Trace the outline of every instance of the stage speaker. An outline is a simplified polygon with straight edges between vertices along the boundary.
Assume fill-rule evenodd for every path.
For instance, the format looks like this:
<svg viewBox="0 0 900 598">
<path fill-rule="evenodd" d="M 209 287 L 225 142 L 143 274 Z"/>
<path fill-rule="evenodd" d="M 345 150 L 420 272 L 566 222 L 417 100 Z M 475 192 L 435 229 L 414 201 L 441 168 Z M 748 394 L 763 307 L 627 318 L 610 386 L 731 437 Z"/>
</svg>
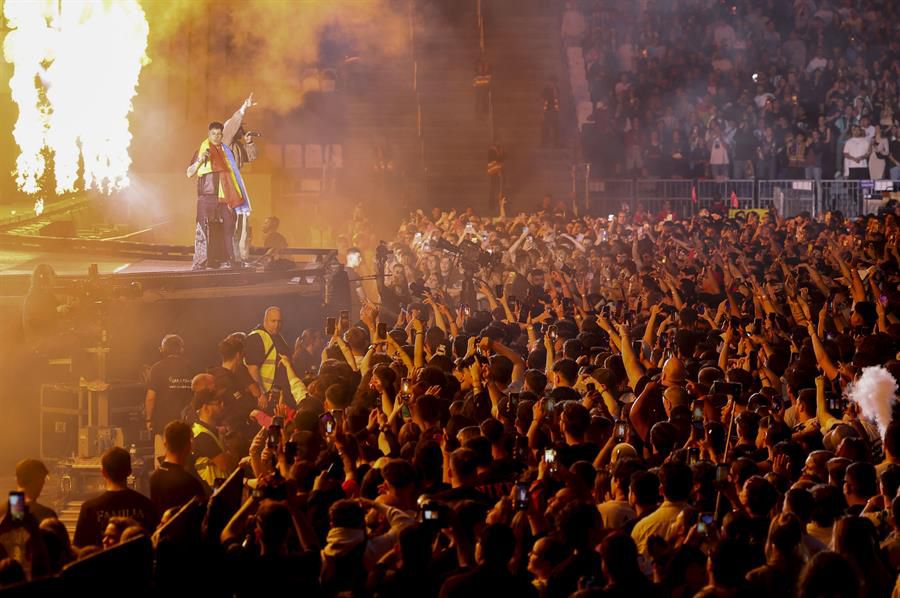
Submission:
<svg viewBox="0 0 900 598">
<path fill-rule="evenodd" d="M 41 442 L 41 459 L 61 459 L 71 457 L 76 453 L 78 442 L 78 414 L 51 413 L 42 415 Z"/>
<path fill-rule="evenodd" d="M 99 439 L 98 427 L 87 428 L 87 403 L 79 404 L 79 388 L 75 386 L 52 384 L 42 385 L 40 395 L 41 407 L 40 420 L 41 458 L 54 459 L 70 458 L 74 455 L 84 457 L 98 455 L 107 445 L 127 446 L 131 444 L 142 445 L 147 443 L 143 414 L 145 386 L 139 383 L 114 383 L 108 388 L 109 425 L 114 432 L 111 441 Z M 86 429 L 83 437 L 79 437 L 81 425 Z M 93 409 L 97 409 L 96 399 Z"/>
<path fill-rule="evenodd" d="M 40 393 L 40 459 L 62 459 L 74 456 L 78 448 L 78 428 L 80 424 L 79 413 L 79 389 L 75 386 L 47 384 L 41 386 Z"/>
<path fill-rule="evenodd" d="M 146 386 L 141 383 L 114 383 L 109 390 L 109 425 L 121 429 L 124 436 L 124 446 L 135 444 L 140 446 L 148 442 L 153 443 L 146 430 L 144 419 L 144 401 L 146 393 Z"/>
<path fill-rule="evenodd" d="M 74 221 L 70 220 L 62 220 L 58 221 L 53 221 L 45 225 L 39 229 L 39 236 L 53 237 L 72 238 L 76 237 L 76 233 Z"/>
</svg>

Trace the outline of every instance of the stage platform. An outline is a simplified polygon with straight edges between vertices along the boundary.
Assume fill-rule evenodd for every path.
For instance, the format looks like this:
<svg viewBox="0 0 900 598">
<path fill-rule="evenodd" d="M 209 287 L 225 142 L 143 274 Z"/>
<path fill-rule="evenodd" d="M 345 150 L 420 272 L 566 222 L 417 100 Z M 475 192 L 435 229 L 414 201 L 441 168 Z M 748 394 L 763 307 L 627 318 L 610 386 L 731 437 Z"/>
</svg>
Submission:
<svg viewBox="0 0 900 598">
<path fill-rule="evenodd" d="M 246 268 L 192 270 L 192 247 L 111 240 L 65 238 L 0 233 L 0 296 L 24 296 L 28 289 L 31 273 L 38 264 L 44 263 L 53 266 L 62 285 L 87 278 L 89 270 L 94 264 L 99 278 L 117 285 L 139 283 L 143 292 L 162 290 L 173 292 L 188 292 L 214 288 L 223 293 L 238 292 L 240 287 L 252 287 L 251 292 L 260 292 L 263 285 L 271 292 L 276 287 L 284 285 L 304 286 L 311 292 L 321 292 L 328 268 L 335 262 L 336 251 L 331 249 L 290 248 L 280 251 L 277 265 L 263 258 L 264 250 L 254 249 L 251 259 L 256 264 Z"/>
</svg>

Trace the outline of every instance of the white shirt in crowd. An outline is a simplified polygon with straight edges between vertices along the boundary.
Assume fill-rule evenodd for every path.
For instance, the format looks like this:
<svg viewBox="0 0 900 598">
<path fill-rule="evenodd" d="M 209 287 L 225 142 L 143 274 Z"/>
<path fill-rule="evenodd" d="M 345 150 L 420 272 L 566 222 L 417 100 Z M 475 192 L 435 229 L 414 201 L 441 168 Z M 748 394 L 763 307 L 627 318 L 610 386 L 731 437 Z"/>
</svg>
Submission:
<svg viewBox="0 0 900 598">
<path fill-rule="evenodd" d="M 719 138 L 717 138 L 712 141 L 710 153 L 709 163 L 714 165 L 729 164 L 729 158 L 726 144 Z"/>
<path fill-rule="evenodd" d="M 636 513 L 627 500 L 610 500 L 602 503 L 598 504 L 598 508 L 604 528 L 614 530 L 620 529 L 628 522 L 636 518 Z"/>
<path fill-rule="evenodd" d="M 641 520 L 634 527 L 631 535 L 636 544 L 640 554 L 647 554 L 647 540 L 653 535 L 657 535 L 668 541 L 670 535 L 670 528 L 678 516 L 689 504 L 682 502 L 671 502 L 667 500 L 660 505 L 658 509 Z"/>
<path fill-rule="evenodd" d="M 864 136 L 862 137 L 851 137 L 845 142 L 844 149 L 844 153 L 853 156 L 864 156 L 859 161 L 845 156 L 844 163 L 844 169 L 843 173 L 845 177 L 849 175 L 850 168 L 868 168 L 868 163 L 867 156 L 869 151 L 870 141 Z"/>
<path fill-rule="evenodd" d="M 824 57 L 820 56 L 814 56 L 809 62 L 806 68 L 806 72 L 812 72 L 816 70 L 826 68 L 829 61 Z"/>
</svg>

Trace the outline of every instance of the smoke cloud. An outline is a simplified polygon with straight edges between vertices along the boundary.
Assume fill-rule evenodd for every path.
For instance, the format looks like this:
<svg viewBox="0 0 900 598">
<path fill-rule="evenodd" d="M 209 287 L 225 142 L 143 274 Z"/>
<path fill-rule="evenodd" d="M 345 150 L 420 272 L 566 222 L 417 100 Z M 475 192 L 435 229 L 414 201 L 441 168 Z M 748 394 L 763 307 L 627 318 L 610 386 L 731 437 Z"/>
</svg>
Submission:
<svg viewBox="0 0 900 598">
<path fill-rule="evenodd" d="M 877 423 L 880 434 L 884 434 L 891 420 L 893 403 L 895 402 L 898 386 L 895 379 L 888 370 L 880 366 L 864 368 L 859 379 L 850 384 L 845 392 L 847 397 L 858 404 L 863 416 Z"/>
<path fill-rule="evenodd" d="M 163 2 L 148 2 L 146 6 L 151 25 L 151 58 L 162 60 L 170 75 L 183 70 L 184 79 L 193 87 L 212 87 L 217 97 L 228 98 L 230 103 L 252 91 L 263 101 L 265 108 L 282 115 L 303 104 L 304 94 L 304 71 L 320 62 L 322 42 L 332 41 L 371 62 L 390 59 L 406 51 L 409 37 L 407 14 L 399 5 L 406 3 L 388 0 L 271 0 L 249 1 L 174 0 Z M 205 36 L 210 44 L 205 66 L 199 49 L 187 64 L 173 59 L 172 49 L 188 41 L 195 49 L 197 36 Z"/>
</svg>

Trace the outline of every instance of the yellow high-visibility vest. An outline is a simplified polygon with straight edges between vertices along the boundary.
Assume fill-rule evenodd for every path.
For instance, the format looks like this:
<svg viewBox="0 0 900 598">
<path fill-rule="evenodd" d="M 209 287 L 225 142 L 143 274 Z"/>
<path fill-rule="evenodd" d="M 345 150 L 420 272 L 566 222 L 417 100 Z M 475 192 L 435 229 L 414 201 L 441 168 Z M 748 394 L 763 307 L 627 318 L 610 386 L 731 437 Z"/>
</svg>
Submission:
<svg viewBox="0 0 900 598">
<path fill-rule="evenodd" d="M 208 484 L 210 488 L 214 488 L 216 478 L 227 478 L 227 473 L 218 468 L 213 460 L 208 457 L 202 456 L 198 456 L 195 461 L 195 468 L 200 478 Z M 202 434 L 207 434 L 214 440 L 218 448 L 224 453 L 225 449 L 219 437 L 200 423 L 196 422 L 192 426 L 192 435 L 196 439 Z"/>
<path fill-rule="evenodd" d="M 265 393 L 271 390 L 275 379 L 277 364 L 277 350 L 274 346 L 274 342 L 270 335 L 265 330 L 259 329 L 255 329 L 247 336 L 257 335 L 261 338 L 263 343 L 264 359 L 263 363 L 259 366 L 260 378 L 262 385 L 261 391 Z"/>
</svg>

